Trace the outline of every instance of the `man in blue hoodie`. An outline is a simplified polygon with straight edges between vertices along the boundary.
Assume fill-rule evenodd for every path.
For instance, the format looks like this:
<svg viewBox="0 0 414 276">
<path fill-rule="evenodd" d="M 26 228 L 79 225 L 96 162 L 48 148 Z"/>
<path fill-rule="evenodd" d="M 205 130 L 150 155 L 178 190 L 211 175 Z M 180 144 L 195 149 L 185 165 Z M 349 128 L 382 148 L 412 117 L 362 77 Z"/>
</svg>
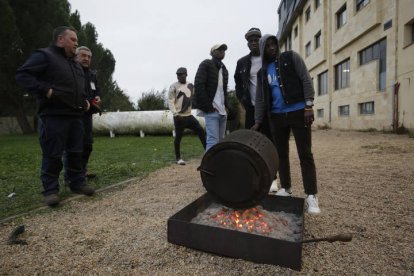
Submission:
<svg viewBox="0 0 414 276">
<path fill-rule="evenodd" d="M 262 58 L 262 67 L 258 73 L 255 113 L 255 124 L 252 129 L 258 130 L 264 122 L 268 120 L 273 137 L 279 156 L 279 173 L 281 189 L 275 194 L 281 196 L 291 196 L 291 179 L 289 157 L 289 144 L 290 132 L 293 132 L 300 161 L 304 190 L 307 195 L 306 200 L 307 211 L 311 214 L 316 214 L 320 213 L 317 196 L 317 189 L 316 170 L 311 147 L 311 128 L 314 118 L 313 106 L 314 92 L 312 80 L 303 60 L 297 53 L 290 51 L 280 53 L 277 37 L 271 35 L 264 35 L 259 42 L 260 51 Z"/>
</svg>

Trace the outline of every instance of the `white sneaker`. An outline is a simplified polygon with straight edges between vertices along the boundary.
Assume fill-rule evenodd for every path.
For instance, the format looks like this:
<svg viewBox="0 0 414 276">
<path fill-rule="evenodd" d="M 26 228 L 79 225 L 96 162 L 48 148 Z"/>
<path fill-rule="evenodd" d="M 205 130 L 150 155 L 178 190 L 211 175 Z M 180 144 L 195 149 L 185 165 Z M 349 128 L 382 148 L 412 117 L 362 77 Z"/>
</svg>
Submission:
<svg viewBox="0 0 414 276">
<path fill-rule="evenodd" d="M 179 165 L 185 165 L 186 164 L 184 160 L 180 159 L 179 160 L 178 159 L 176 163 Z"/>
<path fill-rule="evenodd" d="M 281 196 L 292 196 L 292 193 L 290 188 L 288 189 L 282 188 L 278 191 L 277 191 L 276 195 Z"/>
<path fill-rule="evenodd" d="M 310 214 L 319 214 L 321 211 L 318 205 L 318 200 L 316 196 L 314 195 L 308 195 L 306 198 L 306 203 L 307 212 Z"/>
<path fill-rule="evenodd" d="M 278 186 L 277 179 L 273 180 L 273 181 L 270 188 L 269 193 L 274 193 L 278 191 Z"/>
</svg>

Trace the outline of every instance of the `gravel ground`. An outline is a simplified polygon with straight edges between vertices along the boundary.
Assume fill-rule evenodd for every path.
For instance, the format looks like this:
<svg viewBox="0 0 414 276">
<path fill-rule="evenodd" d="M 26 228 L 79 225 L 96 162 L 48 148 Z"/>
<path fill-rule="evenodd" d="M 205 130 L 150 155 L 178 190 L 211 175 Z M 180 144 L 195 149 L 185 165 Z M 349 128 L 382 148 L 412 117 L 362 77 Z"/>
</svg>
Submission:
<svg viewBox="0 0 414 276">
<path fill-rule="evenodd" d="M 272 275 L 280 274 L 293 275 L 341 275 L 345 274 L 358 275 L 376 274 L 389 275 L 414 275 L 413 249 L 414 233 L 413 203 L 414 197 L 414 140 L 404 136 L 377 133 L 343 132 L 332 130 L 315 130 L 313 134 L 314 152 L 318 175 L 319 199 L 322 212 L 319 216 L 305 215 L 305 229 L 304 238 L 322 237 L 340 233 L 352 233 L 354 237 L 350 243 L 315 243 L 303 245 L 302 261 L 304 266 L 300 272 L 272 265 L 266 265 L 214 255 L 167 243 L 167 219 L 205 192 L 196 169 L 201 160 L 192 160 L 185 166 L 173 165 L 155 172 L 147 178 L 122 187 L 101 192 L 92 198 L 81 198 L 64 203 L 62 207 L 55 209 L 44 209 L 35 214 L 0 225 L 0 275 L 79 275 L 83 274 L 120 275 Z M 293 191 L 295 196 L 303 197 L 303 190 L 295 147 L 291 140 Z M 19 237 L 26 240 L 29 245 L 7 245 L 5 241 L 13 229 L 23 223 L 27 230 Z"/>
</svg>

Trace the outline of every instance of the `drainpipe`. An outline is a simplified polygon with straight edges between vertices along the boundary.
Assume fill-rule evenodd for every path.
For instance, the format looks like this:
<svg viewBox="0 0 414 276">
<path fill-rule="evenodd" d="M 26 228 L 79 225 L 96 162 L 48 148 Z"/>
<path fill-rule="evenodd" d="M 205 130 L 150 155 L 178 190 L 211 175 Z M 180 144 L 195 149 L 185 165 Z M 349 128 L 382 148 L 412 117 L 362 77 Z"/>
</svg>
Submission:
<svg viewBox="0 0 414 276">
<path fill-rule="evenodd" d="M 394 133 L 397 133 L 397 131 L 399 123 L 399 118 L 398 95 L 400 83 L 398 82 L 396 82 L 393 87 L 393 122 L 392 124 Z"/>
</svg>

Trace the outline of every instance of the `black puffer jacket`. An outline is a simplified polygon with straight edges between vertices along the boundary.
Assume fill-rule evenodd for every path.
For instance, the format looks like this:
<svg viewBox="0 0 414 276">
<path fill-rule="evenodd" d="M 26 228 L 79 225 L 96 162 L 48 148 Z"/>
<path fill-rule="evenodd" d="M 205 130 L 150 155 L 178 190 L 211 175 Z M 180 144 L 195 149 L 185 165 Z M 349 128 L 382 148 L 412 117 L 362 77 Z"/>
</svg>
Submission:
<svg viewBox="0 0 414 276">
<path fill-rule="evenodd" d="M 250 72 L 252 63 L 251 62 L 251 53 L 238 60 L 234 77 L 235 81 L 235 85 L 236 93 L 238 99 L 245 109 L 254 107 L 251 102 L 251 97 L 249 88 L 250 86 L 249 82 L 250 78 Z"/>
<path fill-rule="evenodd" d="M 195 77 L 194 87 L 193 108 L 197 108 L 207 113 L 214 111 L 213 103 L 212 105 L 217 89 L 218 85 L 218 81 L 219 71 L 222 67 L 223 77 L 223 87 L 224 93 L 225 105 L 227 108 L 227 94 L 228 76 L 228 72 L 226 68 L 223 63 L 210 59 L 206 59 L 200 64 Z"/>
</svg>

